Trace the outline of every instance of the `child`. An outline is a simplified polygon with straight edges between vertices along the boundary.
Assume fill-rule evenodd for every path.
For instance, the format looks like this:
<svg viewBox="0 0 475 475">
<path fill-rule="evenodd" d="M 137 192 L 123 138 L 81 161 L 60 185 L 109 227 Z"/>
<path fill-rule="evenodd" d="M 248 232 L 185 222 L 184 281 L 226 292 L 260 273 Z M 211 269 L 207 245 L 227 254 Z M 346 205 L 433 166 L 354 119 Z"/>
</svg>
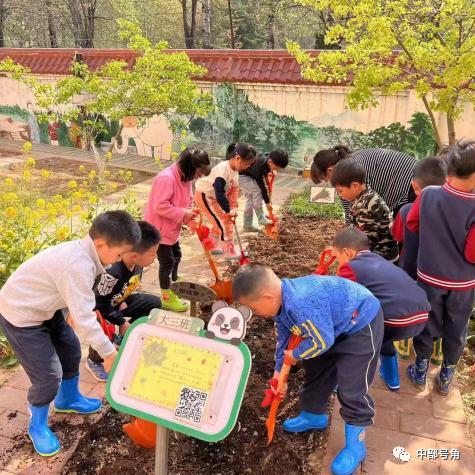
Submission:
<svg viewBox="0 0 475 475">
<path fill-rule="evenodd" d="M 381 376 L 390 390 L 394 391 L 400 389 L 397 354 L 393 342 L 407 338 L 411 338 L 421 333 L 427 321 L 430 308 L 425 292 L 403 270 L 376 254 L 369 251 L 369 242 L 367 236 L 360 230 L 353 228 L 344 228 L 336 234 L 333 244 L 334 254 L 337 258 L 339 266 L 337 275 L 355 281 L 367 288 L 380 302 L 384 316 L 384 335 L 380 355 L 381 362 L 380 371 Z"/>
<path fill-rule="evenodd" d="M 28 393 L 30 419 L 28 433 L 37 452 L 44 456 L 52 456 L 61 449 L 56 435 L 49 429 L 47 422 L 50 402 L 54 400 L 55 411 L 88 414 L 98 411 L 101 406 L 101 400 L 83 397 L 78 388 L 81 347 L 78 338 L 63 316 L 61 309 L 68 308 L 76 327 L 85 339 L 104 359 L 104 369 L 109 371 L 116 356 L 116 349 L 103 332 L 94 312 L 95 297 L 92 289 L 97 276 L 105 272 L 104 266 L 117 262 L 140 241 L 141 231 L 136 221 L 126 211 L 108 211 L 97 216 L 93 222 L 87 238 L 59 244 L 41 252 L 22 264 L 9 278 L 0 291 L 0 324 L 16 355 L 32 383 Z"/>
<path fill-rule="evenodd" d="M 413 233 L 407 227 L 407 217 L 412 207 L 412 203 L 408 203 L 401 208 L 394 221 L 392 229 L 392 234 L 396 241 L 403 244 L 398 265 L 408 273 L 413 279 L 417 280 L 417 256 L 419 244 L 419 238 L 417 233 Z M 419 196 L 422 190 L 428 186 L 435 185 L 443 185 L 447 178 L 447 166 L 443 159 L 436 157 L 430 157 L 418 162 L 414 170 L 414 176 L 412 182 L 412 187 L 416 196 Z"/>
<path fill-rule="evenodd" d="M 119 335 L 123 337 L 128 327 L 137 319 L 148 315 L 153 308 L 161 308 L 161 302 L 159 297 L 151 294 L 135 292 L 140 286 L 143 269 L 153 263 L 156 257 L 160 240 L 160 234 L 154 226 L 145 221 L 138 221 L 141 231 L 141 241 L 129 252 L 125 253 L 120 261 L 107 268 L 106 273 L 100 275 L 96 280 L 94 287 L 96 302 L 96 308 L 104 319 L 113 324 L 119 326 Z M 90 347 L 86 366 L 98 381 L 107 381 L 109 375 L 104 369 L 103 360 L 94 348 Z"/>
<path fill-rule="evenodd" d="M 305 373 L 300 399 L 302 411 L 299 416 L 285 421 L 283 427 L 288 432 L 302 432 L 313 429 L 324 430 L 328 424 L 327 405 L 330 396 L 338 383 L 337 395 L 341 405 L 340 413 L 345 422 L 346 445 L 332 462 L 332 473 L 338 475 L 351 474 L 365 457 L 366 449 L 364 439 L 365 427 L 373 423 L 374 405 L 368 391 L 374 377 L 383 334 L 383 318 L 381 308 L 376 298 L 364 287 L 348 280 L 337 277 L 310 276 L 293 279 L 280 280 L 269 267 L 252 264 L 239 269 L 233 280 L 233 297 L 240 303 L 249 307 L 256 315 L 266 318 L 274 318 L 277 326 L 277 338 L 276 359 L 274 378 L 278 378 L 285 355 L 295 360 L 301 360 Z M 304 338 L 293 351 L 286 350 L 291 333 Z"/>
<path fill-rule="evenodd" d="M 398 246 L 391 234 L 392 218 L 391 212 L 381 197 L 366 185 L 366 172 L 362 166 L 352 160 L 342 160 L 335 165 L 331 178 L 331 184 L 337 191 L 341 198 L 351 202 L 351 212 L 353 225 L 367 234 L 370 244 L 370 250 L 380 255 L 391 262 L 396 262 L 398 258 Z"/>
<path fill-rule="evenodd" d="M 211 252 L 215 254 L 221 254 L 224 250 L 224 257 L 228 260 L 238 259 L 240 254 L 235 251 L 233 239 L 234 235 L 233 223 L 237 216 L 238 196 L 239 189 L 238 185 L 239 173 L 252 165 L 256 157 L 256 149 L 251 145 L 240 143 L 231 143 L 226 152 L 227 160 L 222 161 L 213 168 L 209 176 L 199 179 L 196 183 L 195 201 L 198 208 L 206 215 L 212 226 L 210 235 L 216 246 Z"/>
<path fill-rule="evenodd" d="M 425 387 L 428 368 L 434 340 L 442 336 L 443 363 L 436 380 L 436 390 L 444 396 L 449 393 L 455 370 L 465 344 L 467 324 L 472 311 L 475 283 L 475 146 L 452 151 L 448 156 L 448 182 L 442 186 L 425 188 L 415 202 L 407 218 L 407 226 L 410 231 L 419 233 L 419 250 L 417 262 L 417 274 L 422 288 L 426 291 L 431 307 L 429 319 L 422 333 L 413 340 L 416 357 L 415 364 L 408 366 L 408 376 L 417 388 Z"/>
<path fill-rule="evenodd" d="M 180 300 L 170 289 L 171 281 L 178 280 L 178 269 L 182 254 L 179 241 L 182 225 L 188 223 L 196 215 L 191 208 L 193 196 L 192 191 L 192 182 L 203 175 L 208 175 L 210 171 L 210 161 L 207 152 L 201 149 L 186 148 L 179 156 L 176 163 L 160 172 L 154 180 L 149 198 L 145 208 L 144 219 L 155 226 L 161 234 L 161 240 L 157 255 L 159 263 L 159 279 L 162 296 L 162 309 L 180 312 L 184 312 L 188 309 L 188 305 Z"/>
<path fill-rule="evenodd" d="M 244 220 L 243 231 L 248 232 L 259 232 L 258 228 L 253 227 L 253 211 L 255 212 L 258 220 L 258 224 L 262 226 L 273 223 L 264 214 L 262 207 L 263 200 L 269 212 L 273 209 L 265 181 L 265 177 L 276 170 L 286 168 L 288 164 L 288 155 L 285 150 L 277 149 L 264 156 L 260 155 L 251 167 L 239 173 L 239 186 L 246 196 L 246 204 L 244 210 Z"/>
</svg>

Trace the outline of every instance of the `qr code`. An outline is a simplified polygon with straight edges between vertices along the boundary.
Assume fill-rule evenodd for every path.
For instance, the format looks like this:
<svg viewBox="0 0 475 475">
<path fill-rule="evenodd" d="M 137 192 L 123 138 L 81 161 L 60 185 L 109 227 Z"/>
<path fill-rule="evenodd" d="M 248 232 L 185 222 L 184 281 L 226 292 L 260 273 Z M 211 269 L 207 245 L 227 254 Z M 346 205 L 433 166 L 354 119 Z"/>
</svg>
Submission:
<svg viewBox="0 0 475 475">
<path fill-rule="evenodd" d="M 186 421 L 195 425 L 200 425 L 204 412 L 207 400 L 208 393 L 189 387 L 183 387 L 180 394 L 175 412 L 175 417 Z"/>
</svg>

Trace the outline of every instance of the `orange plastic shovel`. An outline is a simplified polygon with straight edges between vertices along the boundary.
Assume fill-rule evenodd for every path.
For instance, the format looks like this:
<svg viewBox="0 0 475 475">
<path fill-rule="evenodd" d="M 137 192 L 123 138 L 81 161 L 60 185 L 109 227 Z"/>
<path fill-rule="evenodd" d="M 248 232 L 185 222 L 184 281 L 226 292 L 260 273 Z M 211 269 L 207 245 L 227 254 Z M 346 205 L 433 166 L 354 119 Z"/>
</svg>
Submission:
<svg viewBox="0 0 475 475">
<path fill-rule="evenodd" d="M 219 274 L 215 261 L 210 251 L 213 247 L 213 242 L 209 235 L 211 230 L 203 223 L 203 218 L 201 213 L 199 213 L 199 220 L 197 223 L 192 221 L 188 224 L 189 228 L 197 234 L 210 267 L 215 279 L 215 283 L 209 286 L 213 290 L 214 290 L 219 300 L 223 300 L 230 304 L 233 302 L 232 289 L 232 280 L 221 280 Z"/>
<path fill-rule="evenodd" d="M 320 256 L 320 260 L 318 265 L 313 273 L 313 274 L 322 275 L 327 275 L 329 270 L 329 268 L 335 260 L 336 258 L 332 253 L 332 249 L 328 248 L 328 249 L 323 250 Z"/>
<path fill-rule="evenodd" d="M 270 237 L 273 241 L 278 239 L 278 217 L 274 214 L 272 208 L 269 212 L 269 218 L 272 222 L 272 224 L 266 224 L 264 230 L 266 235 Z M 272 196 L 273 186 L 275 178 L 275 174 L 271 173 L 265 177 L 270 199 Z"/>
<path fill-rule="evenodd" d="M 123 428 L 125 431 L 133 441 L 133 442 L 142 447 L 147 448 L 154 448 L 156 444 L 156 434 L 157 428 L 156 424 L 139 418 L 134 417 L 131 423 L 124 424 Z"/>
<path fill-rule="evenodd" d="M 285 357 L 278 379 L 276 391 L 277 395 L 276 394 L 272 400 L 266 424 L 268 435 L 268 446 L 271 442 L 274 434 L 278 408 L 282 399 L 279 395 L 287 382 L 291 366 L 294 364 L 290 358 Z M 301 337 L 292 334 L 289 341 L 287 349 L 292 350 L 296 348 L 302 340 Z"/>
</svg>

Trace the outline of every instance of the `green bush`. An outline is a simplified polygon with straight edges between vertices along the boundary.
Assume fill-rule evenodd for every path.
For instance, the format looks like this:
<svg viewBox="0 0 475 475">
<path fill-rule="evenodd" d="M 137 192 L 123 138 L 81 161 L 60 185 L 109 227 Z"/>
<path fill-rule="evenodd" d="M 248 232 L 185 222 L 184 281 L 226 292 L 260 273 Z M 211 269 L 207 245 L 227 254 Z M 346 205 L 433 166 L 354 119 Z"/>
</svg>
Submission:
<svg viewBox="0 0 475 475">
<path fill-rule="evenodd" d="M 326 218 L 343 219 L 344 212 L 340 201 L 337 197 L 335 204 L 316 204 L 310 202 L 310 186 L 303 191 L 303 192 L 292 194 L 284 205 L 284 210 L 296 217 L 319 217 Z"/>
</svg>

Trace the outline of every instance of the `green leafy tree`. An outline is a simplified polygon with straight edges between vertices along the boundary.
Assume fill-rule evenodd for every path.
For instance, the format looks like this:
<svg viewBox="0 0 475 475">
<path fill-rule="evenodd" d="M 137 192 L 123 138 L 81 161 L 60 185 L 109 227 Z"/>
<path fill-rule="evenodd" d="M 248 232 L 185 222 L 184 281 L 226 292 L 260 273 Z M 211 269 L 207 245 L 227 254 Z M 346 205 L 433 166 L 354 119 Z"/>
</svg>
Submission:
<svg viewBox="0 0 475 475">
<path fill-rule="evenodd" d="M 318 11 L 328 11 L 336 21 L 328 30 L 325 36 L 325 44 L 344 46 L 343 50 L 322 52 L 317 58 L 312 57 L 294 42 L 288 42 L 287 47 L 301 65 L 304 78 L 319 82 L 349 82 L 351 87 L 347 97 L 348 106 L 353 109 L 364 108 L 377 105 L 379 97 L 393 95 L 412 87 L 422 101 L 431 120 L 438 146 L 442 146 L 441 136 L 435 116 L 435 111 L 445 114 L 450 144 L 456 140 L 454 121 L 460 117 L 466 103 L 475 104 L 475 2 L 470 0 L 299 0 L 295 3 L 311 7 Z"/>
<path fill-rule="evenodd" d="M 28 70 L 8 59 L 0 63 L 0 71 L 8 71 L 17 79 L 24 82 L 33 90 L 38 106 L 49 114 L 60 118 L 64 121 L 73 121 L 80 125 L 83 138 L 94 152 L 101 178 L 106 165 L 95 148 L 95 138 L 105 130 L 105 119 L 118 120 L 128 116 L 135 116 L 142 125 L 148 119 L 156 115 L 175 116 L 185 115 L 192 116 L 206 115 L 212 107 L 212 97 L 200 92 L 191 78 L 205 74 L 206 69 L 193 63 L 184 52 L 169 53 L 165 51 L 168 45 L 165 41 L 154 45 L 142 35 L 141 29 L 131 22 L 123 20 L 118 22 L 121 28 L 120 36 L 137 55 L 134 64 L 130 67 L 125 61 L 111 61 L 95 71 L 89 69 L 86 64 L 76 61 L 72 67 L 72 74 L 54 83 L 41 83 L 31 75 L 27 74 Z M 122 130 L 122 124 L 117 131 L 114 141 L 119 137 Z"/>
</svg>

